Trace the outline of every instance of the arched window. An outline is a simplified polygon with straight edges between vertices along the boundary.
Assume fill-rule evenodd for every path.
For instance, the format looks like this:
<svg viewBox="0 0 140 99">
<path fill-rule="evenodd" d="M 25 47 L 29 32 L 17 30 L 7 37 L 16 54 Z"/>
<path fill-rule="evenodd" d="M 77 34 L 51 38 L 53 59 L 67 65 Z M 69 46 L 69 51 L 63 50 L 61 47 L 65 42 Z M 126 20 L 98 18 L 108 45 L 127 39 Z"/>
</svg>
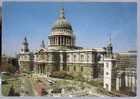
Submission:
<svg viewBox="0 0 140 99">
<path fill-rule="evenodd" d="M 70 55 L 67 55 L 67 62 L 70 62 Z"/>
<path fill-rule="evenodd" d="M 74 56 L 74 62 L 76 62 L 76 58 L 77 58 L 75 54 Z"/>
<path fill-rule="evenodd" d="M 87 62 L 89 62 L 89 55 L 87 55 Z"/>
<path fill-rule="evenodd" d="M 101 57 L 101 55 L 99 54 L 97 54 L 97 60 L 100 61 Z"/>
</svg>

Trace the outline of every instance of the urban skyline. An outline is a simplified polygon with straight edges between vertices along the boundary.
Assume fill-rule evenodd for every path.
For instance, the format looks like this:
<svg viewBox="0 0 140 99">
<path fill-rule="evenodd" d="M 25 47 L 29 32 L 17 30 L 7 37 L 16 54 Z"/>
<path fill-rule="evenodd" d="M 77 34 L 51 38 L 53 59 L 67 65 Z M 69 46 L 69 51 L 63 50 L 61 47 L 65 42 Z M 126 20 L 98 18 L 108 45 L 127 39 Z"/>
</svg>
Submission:
<svg viewBox="0 0 140 99">
<path fill-rule="evenodd" d="M 58 16 L 59 15 L 58 10 L 63 7 L 65 8 L 65 15 L 69 22 L 72 24 L 74 32 L 77 38 L 76 45 L 78 45 L 82 46 L 86 48 L 98 48 L 102 47 L 106 45 L 109 38 L 109 34 L 111 34 L 112 41 L 114 50 L 114 52 L 118 52 L 132 50 L 136 50 L 136 41 L 137 29 L 136 25 L 137 21 L 136 16 L 137 9 L 136 8 L 136 3 L 62 3 L 37 3 L 33 2 L 31 3 L 22 2 L 24 3 L 10 2 L 4 2 L 3 5 L 3 37 L 2 42 L 3 40 L 2 49 L 3 53 L 10 55 L 14 55 L 18 49 L 18 52 L 20 47 L 21 49 L 21 44 L 25 36 L 27 36 L 27 41 L 28 39 L 30 49 L 34 51 L 40 47 L 41 41 L 42 40 L 44 40 L 46 45 L 47 45 L 48 34 L 51 32 L 51 28 L 53 25 Z M 80 28 L 83 27 L 85 28 Z"/>
</svg>

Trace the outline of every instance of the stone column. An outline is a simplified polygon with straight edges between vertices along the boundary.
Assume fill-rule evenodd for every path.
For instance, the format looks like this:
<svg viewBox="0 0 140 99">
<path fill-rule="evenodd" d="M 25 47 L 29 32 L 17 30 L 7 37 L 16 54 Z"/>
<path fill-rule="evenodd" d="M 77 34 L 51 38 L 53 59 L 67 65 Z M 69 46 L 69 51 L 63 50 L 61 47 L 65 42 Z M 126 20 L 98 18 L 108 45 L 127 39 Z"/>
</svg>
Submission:
<svg viewBox="0 0 140 99">
<path fill-rule="evenodd" d="M 57 45 L 57 35 L 55 38 L 55 45 Z"/>
<path fill-rule="evenodd" d="M 40 65 L 38 63 L 38 72 L 40 75 Z"/>
<path fill-rule="evenodd" d="M 68 44 L 69 42 L 68 41 L 69 39 L 67 37 L 67 45 L 70 45 Z"/>
<path fill-rule="evenodd" d="M 134 74 L 133 73 L 132 80 L 132 92 L 135 92 L 135 81 L 136 79 Z"/>
<path fill-rule="evenodd" d="M 53 36 L 51 39 L 51 45 L 53 45 Z"/>
<path fill-rule="evenodd" d="M 35 63 L 35 74 L 37 74 L 37 65 Z"/>
<path fill-rule="evenodd" d="M 55 43 L 55 38 L 53 36 L 53 46 Z"/>
<path fill-rule="evenodd" d="M 61 45 L 63 45 L 63 35 L 61 38 Z"/>
<path fill-rule="evenodd" d="M 121 77 L 119 77 L 119 85 L 121 88 Z"/>
<path fill-rule="evenodd" d="M 68 44 L 70 47 L 70 39 L 68 37 Z"/>
<path fill-rule="evenodd" d="M 59 36 L 57 36 L 57 45 L 59 45 Z"/>
<path fill-rule="evenodd" d="M 43 73 L 45 76 L 45 65 L 43 65 Z"/>
<path fill-rule="evenodd" d="M 45 63 L 44 65 L 44 76 L 46 74 Z"/>
<path fill-rule="evenodd" d="M 57 37 L 55 37 L 55 45 L 57 45 Z"/>
<path fill-rule="evenodd" d="M 42 74 L 44 74 L 44 65 L 42 63 Z"/>
<path fill-rule="evenodd" d="M 66 46 L 67 44 L 67 37 L 65 38 L 66 42 Z"/>
<path fill-rule="evenodd" d="M 116 80 L 116 90 L 119 91 L 119 90 L 120 85 L 119 87 L 120 83 L 119 85 L 120 80 L 119 82 L 119 77 L 117 77 Z"/>
<path fill-rule="evenodd" d="M 35 74 L 37 74 L 37 63 L 35 66 Z"/>
<path fill-rule="evenodd" d="M 41 63 L 39 66 L 40 70 L 39 68 L 40 72 L 40 75 L 42 71 L 41 68 Z"/>
<path fill-rule="evenodd" d="M 50 39 L 50 45 L 52 45 L 52 36 Z"/>
<path fill-rule="evenodd" d="M 56 38 L 54 36 L 54 46 L 56 43 Z"/>
<path fill-rule="evenodd" d="M 44 64 L 44 73 L 46 76 L 46 66 Z"/>
<path fill-rule="evenodd" d="M 59 38 L 60 44 L 61 46 L 61 35 Z"/>
<path fill-rule="evenodd" d="M 66 37 L 64 35 L 64 45 L 66 45 Z"/>
<path fill-rule="evenodd" d="M 42 67 L 40 63 L 40 67 L 41 73 L 39 74 L 42 74 Z"/>
<path fill-rule="evenodd" d="M 128 75 L 126 73 L 125 78 L 125 86 L 128 87 Z"/>
<path fill-rule="evenodd" d="M 58 45 L 58 35 L 56 38 L 56 45 Z"/>
<path fill-rule="evenodd" d="M 40 65 L 40 75 L 42 73 L 41 64 Z"/>
<path fill-rule="evenodd" d="M 38 63 L 37 66 L 37 75 L 39 72 Z"/>
<path fill-rule="evenodd" d="M 53 38 L 51 38 L 51 45 L 53 45 Z"/>
<path fill-rule="evenodd" d="M 63 44 L 62 39 L 62 37 L 60 37 L 61 41 L 61 46 Z"/>
<path fill-rule="evenodd" d="M 72 40 L 73 41 L 71 36 L 71 46 L 73 46 Z"/>
<path fill-rule="evenodd" d="M 39 66 L 39 75 L 41 72 L 40 63 Z"/>
<path fill-rule="evenodd" d="M 48 66 L 46 66 L 46 74 L 48 77 Z"/>
<path fill-rule="evenodd" d="M 52 46 L 53 44 L 53 36 L 52 38 Z"/>
<path fill-rule="evenodd" d="M 52 39 L 50 37 L 50 45 L 52 45 Z"/>
<path fill-rule="evenodd" d="M 37 75 L 38 73 L 38 64 L 36 65 L 37 67 Z"/>
<path fill-rule="evenodd" d="M 43 64 L 41 64 L 42 74 L 43 76 Z"/>
<path fill-rule="evenodd" d="M 55 45 L 57 45 L 57 37 L 55 37 Z"/>
<path fill-rule="evenodd" d="M 132 88 L 133 86 L 132 82 L 133 78 L 132 80 L 133 75 L 131 73 L 131 90 L 132 92 Z"/>
<path fill-rule="evenodd" d="M 70 46 L 72 46 L 72 36 L 70 39 Z"/>
<path fill-rule="evenodd" d="M 64 45 L 65 41 L 64 39 L 65 39 L 63 35 L 63 44 L 64 46 L 65 44 Z"/>
<path fill-rule="evenodd" d="M 44 73 L 44 67 L 42 63 L 42 76 Z"/>
<path fill-rule="evenodd" d="M 39 73 L 39 67 L 37 63 L 37 73 Z"/>
<path fill-rule="evenodd" d="M 128 78 L 129 82 L 129 86 L 131 89 L 131 75 L 129 75 L 129 80 Z"/>
<path fill-rule="evenodd" d="M 69 38 L 67 38 L 67 46 L 69 42 L 69 40 L 68 42 Z"/>
</svg>

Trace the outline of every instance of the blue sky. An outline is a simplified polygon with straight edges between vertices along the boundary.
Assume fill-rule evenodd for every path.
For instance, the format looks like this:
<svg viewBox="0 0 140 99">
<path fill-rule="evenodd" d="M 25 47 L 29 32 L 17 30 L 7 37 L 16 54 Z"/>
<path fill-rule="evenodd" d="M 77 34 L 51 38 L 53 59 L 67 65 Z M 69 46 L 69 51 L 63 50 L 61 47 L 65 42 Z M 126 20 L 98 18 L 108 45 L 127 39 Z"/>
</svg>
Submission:
<svg viewBox="0 0 140 99">
<path fill-rule="evenodd" d="M 109 34 L 111 33 L 112 40 L 114 51 L 115 52 L 119 52 L 131 50 L 135 50 L 136 48 L 137 34 L 137 8 L 136 3 L 65 3 L 37 2 L 4 2 L 3 5 L 3 22 L 2 49 L 3 53 L 7 54 L 8 55 L 13 55 L 19 51 L 21 47 L 21 43 L 22 43 L 25 36 L 26 34 L 30 49 L 33 51 L 40 47 L 41 40 L 44 40 L 47 46 L 48 35 L 51 31 L 51 29 L 54 23 L 58 17 L 59 15 L 59 11 L 63 6 L 65 10 L 65 16 L 67 20 L 71 23 L 73 29 L 76 36 L 76 45 L 81 46 L 85 48 L 98 48 L 105 47 L 109 38 Z"/>
</svg>

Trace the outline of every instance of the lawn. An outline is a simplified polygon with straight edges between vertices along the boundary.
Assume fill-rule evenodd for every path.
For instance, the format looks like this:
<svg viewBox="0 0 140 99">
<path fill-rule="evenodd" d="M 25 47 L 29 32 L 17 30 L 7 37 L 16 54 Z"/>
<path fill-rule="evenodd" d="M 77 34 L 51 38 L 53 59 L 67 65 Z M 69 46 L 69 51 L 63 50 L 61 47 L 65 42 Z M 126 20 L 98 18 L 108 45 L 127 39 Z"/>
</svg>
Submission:
<svg viewBox="0 0 140 99">
<path fill-rule="evenodd" d="M 4 96 L 8 96 L 11 85 L 9 84 L 2 84 L 2 95 Z"/>
</svg>

